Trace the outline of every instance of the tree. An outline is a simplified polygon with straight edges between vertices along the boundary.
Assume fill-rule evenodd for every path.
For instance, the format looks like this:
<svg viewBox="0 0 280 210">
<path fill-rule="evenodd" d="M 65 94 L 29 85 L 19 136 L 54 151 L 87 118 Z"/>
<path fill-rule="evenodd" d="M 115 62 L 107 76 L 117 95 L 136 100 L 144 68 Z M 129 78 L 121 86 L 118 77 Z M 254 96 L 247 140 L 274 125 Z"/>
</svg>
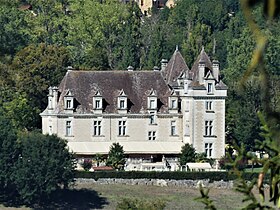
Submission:
<svg viewBox="0 0 280 210">
<path fill-rule="evenodd" d="M 16 190 L 15 190 L 12 178 L 14 171 L 14 165 L 17 159 L 18 153 L 18 151 L 16 147 L 16 142 L 17 138 L 15 129 L 10 121 L 3 117 L 2 113 L 0 111 L 0 198 L 2 199 L 6 199 L 10 197 L 12 197 L 16 194 Z"/>
<path fill-rule="evenodd" d="M 124 153 L 123 146 L 122 146 L 118 143 L 114 143 L 110 146 L 110 150 L 108 154 L 108 158 L 106 164 L 106 165 L 110 166 L 118 170 L 123 169 L 124 163 L 125 165 L 125 158 Z"/>
<path fill-rule="evenodd" d="M 19 195 L 21 201 L 28 204 L 48 199 L 51 194 L 62 187 L 66 189 L 73 180 L 75 163 L 73 154 L 68 152 L 66 141 L 54 135 L 43 135 L 39 133 L 34 132 L 30 133 L 22 133 L 19 139 L 19 153 L 17 161 L 13 168 L 13 180 Z"/>
<path fill-rule="evenodd" d="M 11 69 L 10 74 L 13 75 L 15 86 L 15 91 L 17 92 L 17 96 L 21 95 L 23 99 L 26 99 L 27 106 L 24 106 L 25 110 L 30 109 L 28 110 L 30 111 L 29 115 L 32 115 L 33 120 L 29 124 L 23 125 L 26 128 L 41 128 L 41 120 L 37 110 L 42 111 L 46 108 L 47 104 L 47 99 L 48 87 L 51 86 L 58 85 L 62 79 L 66 72 L 66 68 L 69 64 L 69 59 L 68 54 L 65 48 L 55 45 L 37 44 L 32 44 L 23 49 L 17 53 L 13 61 Z M 19 101 L 17 98 L 12 100 L 15 102 L 13 107 L 18 107 L 17 104 L 22 104 L 22 101 Z M 22 111 L 20 110 L 13 110 L 16 111 Z"/>
<path fill-rule="evenodd" d="M 186 144 L 182 146 L 180 157 L 180 165 L 182 166 L 186 164 L 187 163 L 191 162 L 195 162 L 196 158 L 196 152 L 193 146 L 187 143 Z"/>
</svg>

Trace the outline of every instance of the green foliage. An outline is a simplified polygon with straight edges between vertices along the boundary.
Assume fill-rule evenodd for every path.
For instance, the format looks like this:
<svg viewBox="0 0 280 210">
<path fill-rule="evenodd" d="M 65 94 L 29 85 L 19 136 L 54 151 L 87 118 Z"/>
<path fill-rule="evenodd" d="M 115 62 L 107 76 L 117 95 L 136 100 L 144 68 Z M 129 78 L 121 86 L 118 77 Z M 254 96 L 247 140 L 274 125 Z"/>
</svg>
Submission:
<svg viewBox="0 0 280 210">
<path fill-rule="evenodd" d="M 44 135 L 37 133 L 20 134 L 18 149 L 19 149 L 19 156 L 13 168 L 13 180 L 15 187 L 17 190 L 21 201 L 28 204 L 48 199 L 52 193 L 61 187 L 67 188 L 73 180 L 74 164 L 74 156 L 68 152 L 65 141 L 53 135 Z"/>
<path fill-rule="evenodd" d="M 92 165 L 92 160 L 90 159 L 84 159 L 83 164 L 82 162 L 82 166 L 85 171 L 89 171 L 91 169 Z"/>
<path fill-rule="evenodd" d="M 151 171 L 145 172 L 147 171 L 97 171 L 93 172 L 81 171 L 75 171 L 75 178 L 91 178 L 97 180 L 101 178 L 109 178 L 132 179 L 163 179 L 186 180 L 198 180 L 209 179 L 210 182 L 223 180 L 226 181 L 233 180 L 237 178 L 237 176 L 224 171 L 203 172 L 191 171 L 193 172 L 181 171 L 167 171 L 161 172 Z M 242 177 L 246 180 L 251 180 L 258 177 L 258 173 L 248 172 L 243 172 Z M 269 180 L 265 179 L 263 183 L 268 183 Z"/>
<path fill-rule="evenodd" d="M 182 166 L 186 164 L 187 163 L 191 162 L 195 162 L 196 156 L 196 152 L 193 146 L 187 143 L 183 146 L 182 147 L 180 157 L 180 165 Z"/>
<path fill-rule="evenodd" d="M 204 205 L 205 203 L 205 209 L 217 210 L 216 209 L 216 208 L 213 203 L 213 200 L 210 199 L 208 193 L 209 195 L 209 189 L 203 189 L 202 185 L 200 183 L 200 191 L 201 197 L 199 197 L 194 200 L 196 200 L 203 203 Z"/>
<path fill-rule="evenodd" d="M 125 158 L 124 153 L 123 146 L 122 146 L 118 143 L 113 143 L 110 147 L 109 153 L 108 154 L 108 158 L 106 164 L 108 166 L 114 167 L 113 168 L 118 170 L 123 169 L 125 162 Z"/>
<path fill-rule="evenodd" d="M 11 196 L 14 196 L 15 192 L 15 190 L 13 184 L 12 176 L 14 172 L 13 170 L 14 165 L 17 160 L 18 152 L 16 146 L 16 132 L 10 121 L 6 119 L 1 115 L 0 116 L 0 199 L 6 199 Z"/>
<path fill-rule="evenodd" d="M 116 209 L 119 210 L 162 210 L 165 208 L 166 204 L 166 202 L 162 200 L 142 200 L 131 198 L 125 198 L 118 202 Z"/>
</svg>

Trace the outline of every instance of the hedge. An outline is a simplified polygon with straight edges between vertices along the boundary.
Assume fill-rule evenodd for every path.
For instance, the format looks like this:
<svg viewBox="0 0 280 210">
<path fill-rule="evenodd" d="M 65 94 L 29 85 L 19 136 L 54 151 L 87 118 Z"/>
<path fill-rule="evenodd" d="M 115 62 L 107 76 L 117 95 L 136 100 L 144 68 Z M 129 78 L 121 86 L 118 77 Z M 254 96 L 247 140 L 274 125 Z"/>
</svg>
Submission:
<svg viewBox="0 0 280 210">
<path fill-rule="evenodd" d="M 223 172 L 219 171 L 209 172 L 185 172 L 181 171 L 169 172 L 161 172 L 151 171 L 147 172 L 143 171 L 100 171 L 94 172 L 80 171 L 76 171 L 75 177 L 78 178 L 91 178 L 97 180 L 100 178 L 110 178 L 133 179 L 164 179 L 187 180 L 197 180 L 208 179 L 211 181 L 209 182 L 224 180 L 222 181 L 227 181 L 236 179 L 236 176 L 227 172 L 223 171 Z M 254 179 L 254 178 L 258 178 L 258 173 L 250 172 L 244 172 L 243 176 L 245 180 L 249 180 L 250 181 Z"/>
</svg>

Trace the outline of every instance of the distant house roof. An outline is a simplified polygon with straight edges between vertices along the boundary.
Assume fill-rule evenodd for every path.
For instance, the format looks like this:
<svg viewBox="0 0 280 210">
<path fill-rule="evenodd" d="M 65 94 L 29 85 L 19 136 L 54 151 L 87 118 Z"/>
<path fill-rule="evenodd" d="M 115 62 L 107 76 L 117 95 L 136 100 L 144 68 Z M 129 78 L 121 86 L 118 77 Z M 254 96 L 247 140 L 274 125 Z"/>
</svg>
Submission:
<svg viewBox="0 0 280 210">
<path fill-rule="evenodd" d="M 151 90 L 156 90 L 158 101 L 158 111 L 163 113 L 168 110 L 168 98 L 171 94 L 171 91 L 165 82 L 160 71 L 74 71 L 72 70 L 67 72 L 59 87 L 60 97 L 58 107 L 58 111 L 63 111 L 63 98 L 68 91 L 70 90 L 76 101 L 78 107 L 76 111 L 82 113 L 91 113 L 93 106 L 93 97 L 98 90 L 104 100 L 104 113 L 116 113 L 118 108 L 117 103 L 118 97 L 121 91 L 123 90 L 127 97 L 128 103 L 128 111 L 131 113 L 139 113 L 147 110 L 147 97 L 151 92 Z"/>
</svg>

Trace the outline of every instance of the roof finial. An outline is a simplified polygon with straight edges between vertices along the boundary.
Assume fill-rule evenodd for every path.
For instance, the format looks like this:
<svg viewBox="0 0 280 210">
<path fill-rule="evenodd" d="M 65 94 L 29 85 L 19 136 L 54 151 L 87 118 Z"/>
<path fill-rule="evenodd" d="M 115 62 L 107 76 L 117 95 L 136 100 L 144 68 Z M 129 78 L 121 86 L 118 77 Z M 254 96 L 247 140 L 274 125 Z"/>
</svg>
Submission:
<svg viewBox="0 0 280 210">
<path fill-rule="evenodd" d="M 204 45 L 202 45 L 202 51 L 204 51 Z"/>
<path fill-rule="evenodd" d="M 176 51 L 178 51 L 178 45 L 176 45 Z"/>
</svg>

